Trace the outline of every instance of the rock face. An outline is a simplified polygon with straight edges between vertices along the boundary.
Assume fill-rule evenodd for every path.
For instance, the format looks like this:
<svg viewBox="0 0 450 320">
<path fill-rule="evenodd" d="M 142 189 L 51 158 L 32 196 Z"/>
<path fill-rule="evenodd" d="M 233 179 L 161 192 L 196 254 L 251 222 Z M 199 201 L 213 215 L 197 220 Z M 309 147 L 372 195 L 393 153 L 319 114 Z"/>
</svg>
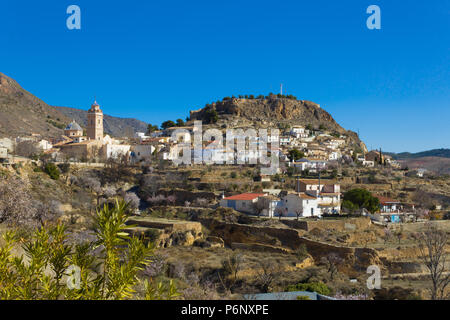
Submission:
<svg viewBox="0 0 450 320">
<path fill-rule="evenodd" d="M 226 223 L 210 219 L 202 219 L 201 222 L 210 230 L 210 234 L 222 238 L 227 246 L 243 248 L 254 250 L 257 245 L 259 251 L 283 252 L 287 253 L 297 250 L 303 244 L 307 247 L 308 253 L 311 255 L 315 262 L 319 262 L 321 258 L 326 256 L 331 252 L 335 253 L 346 261 L 340 267 L 348 269 L 363 269 L 370 265 L 375 264 L 381 266 L 383 265 L 376 251 L 370 248 L 359 248 L 339 246 L 313 240 L 303 237 L 300 232 L 294 229 L 255 226 L 232 223 Z"/>
<path fill-rule="evenodd" d="M 216 102 L 209 105 L 202 109 L 190 112 L 190 120 L 205 120 L 208 110 L 215 109 L 219 117 L 219 122 L 224 121 L 233 123 L 233 119 L 236 125 L 253 125 L 271 127 L 275 127 L 279 124 L 301 125 L 305 126 L 310 125 L 317 128 L 322 125 L 329 130 L 347 134 L 359 141 L 355 133 L 344 129 L 335 121 L 331 115 L 314 102 L 303 100 L 298 100 L 283 98 L 279 98 L 274 95 L 267 99 L 240 99 L 234 98 Z"/>
</svg>

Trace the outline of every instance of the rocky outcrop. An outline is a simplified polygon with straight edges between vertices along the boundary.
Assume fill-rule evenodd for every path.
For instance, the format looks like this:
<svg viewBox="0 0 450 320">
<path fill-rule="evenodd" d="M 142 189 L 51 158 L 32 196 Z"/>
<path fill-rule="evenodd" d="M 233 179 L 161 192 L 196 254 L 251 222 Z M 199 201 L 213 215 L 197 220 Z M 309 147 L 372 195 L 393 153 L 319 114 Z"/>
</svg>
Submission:
<svg viewBox="0 0 450 320">
<path fill-rule="evenodd" d="M 144 217 L 132 217 L 126 223 L 131 226 L 125 230 L 129 234 L 143 238 L 145 240 L 153 242 L 156 247 L 169 247 L 175 245 L 189 246 L 193 245 L 196 240 L 203 238 L 202 228 L 201 224 L 197 222 L 193 222 L 177 220 L 160 219 Z"/>
<path fill-rule="evenodd" d="M 204 108 L 190 112 L 190 120 L 206 120 L 208 111 L 212 109 L 216 111 L 219 117 L 219 124 L 223 120 L 226 124 L 249 125 L 253 124 L 257 127 L 272 127 L 276 128 L 279 124 L 300 125 L 306 126 L 311 125 L 317 128 L 321 125 L 329 130 L 347 134 L 353 141 L 359 145 L 360 141 L 355 132 L 347 131 L 338 124 L 329 113 L 313 102 L 305 100 L 298 100 L 283 98 L 279 98 L 275 96 L 265 99 L 239 99 L 235 98 L 222 100 L 208 105 Z"/>
</svg>

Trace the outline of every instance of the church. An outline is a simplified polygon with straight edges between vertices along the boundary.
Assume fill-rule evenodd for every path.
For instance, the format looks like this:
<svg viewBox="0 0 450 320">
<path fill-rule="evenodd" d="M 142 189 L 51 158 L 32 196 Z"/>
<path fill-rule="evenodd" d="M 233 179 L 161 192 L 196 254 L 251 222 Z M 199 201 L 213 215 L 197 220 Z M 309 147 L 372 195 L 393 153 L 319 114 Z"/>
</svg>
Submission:
<svg viewBox="0 0 450 320">
<path fill-rule="evenodd" d="M 117 158 L 121 156 L 129 156 L 131 146 L 119 144 L 119 142 L 113 139 L 108 135 L 104 135 L 103 120 L 103 113 L 98 103 L 95 100 L 87 112 L 87 117 L 86 136 L 80 125 L 74 119 L 64 130 L 64 135 L 62 141 L 53 146 L 60 150 L 53 150 L 63 152 L 63 157 L 68 160 L 85 161 L 91 160 L 96 161 L 104 160 L 112 157 Z"/>
</svg>

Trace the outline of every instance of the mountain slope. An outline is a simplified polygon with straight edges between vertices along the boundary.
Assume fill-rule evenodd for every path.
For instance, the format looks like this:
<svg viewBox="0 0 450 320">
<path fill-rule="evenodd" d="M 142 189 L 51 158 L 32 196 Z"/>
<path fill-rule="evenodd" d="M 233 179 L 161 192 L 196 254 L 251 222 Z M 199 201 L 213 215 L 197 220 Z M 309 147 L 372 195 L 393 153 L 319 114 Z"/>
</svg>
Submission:
<svg viewBox="0 0 450 320">
<path fill-rule="evenodd" d="M 24 136 L 36 133 L 41 135 L 46 138 L 55 137 L 63 134 L 63 130 L 69 122 L 73 119 L 81 125 L 85 127 L 87 123 L 87 106 L 85 110 L 72 108 L 60 107 L 54 107 L 49 105 L 25 90 L 13 79 L 1 73 L 0 74 L 0 137 L 11 137 Z M 133 136 L 135 132 L 146 132 L 147 128 L 146 123 L 136 119 L 114 117 L 104 114 L 104 129 L 105 133 L 116 137 L 127 136 Z"/>
<path fill-rule="evenodd" d="M 105 114 L 104 117 L 104 132 L 112 136 L 118 137 L 122 137 L 126 136 L 131 137 L 133 136 L 135 132 L 147 132 L 147 124 L 144 122 L 136 119 L 130 118 L 122 118 L 110 116 Z M 85 110 L 66 107 L 55 107 L 57 110 L 69 118 L 74 120 L 82 126 L 86 128 L 87 122 L 87 111 Z"/>
<path fill-rule="evenodd" d="M 403 166 L 407 166 L 410 170 L 413 169 L 425 169 L 434 172 L 438 174 L 450 174 L 450 158 L 442 157 L 435 157 L 431 156 L 429 157 L 425 157 L 405 159 L 399 161 Z"/>
<path fill-rule="evenodd" d="M 65 125 L 70 120 L 66 116 L 22 88 L 15 80 L 1 73 L 0 74 L 0 136 L 15 137 L 21 135 L 28 135 L 32 133 L 36 133 L 40 134 L 44 137 L 56 136 L 62 133 Z"/>
<path fill-rule="evenodd" d="M 400 153 L 391 153 L 389 154 L 393 156 L 394 159 L 404 160 L 402 159 L 414 159 L 426 157 L 435 157 L 450 158 L 450 149 L 446 149 L 442 148 L 440 149 L 436 149 L 415 153 L 404 152 Z"/>
</svg>

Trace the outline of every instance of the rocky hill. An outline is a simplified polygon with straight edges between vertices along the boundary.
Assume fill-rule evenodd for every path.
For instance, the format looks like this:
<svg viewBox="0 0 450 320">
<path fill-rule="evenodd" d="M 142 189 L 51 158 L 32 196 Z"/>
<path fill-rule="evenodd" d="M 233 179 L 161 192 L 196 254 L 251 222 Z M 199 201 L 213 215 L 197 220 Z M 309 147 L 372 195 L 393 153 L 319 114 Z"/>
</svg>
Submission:
<svg viewBox="0 0 450 320">
<path fill-rule="evenodd" d="M 346 130 L 339 125 L 328 112 L 323 109 L 317 104 L 313 102 L 289 97 L 273 95 L 263 97 L 257 98 L 225 98 L 221 101 L 206 105 L 204 108 L 190 112 L 190 120 L 201 120 L 207 123 L 212 112 L 217 113 L 218 118 L 217 125 L 226 124 L 233 127 L 247 126 L 273 128 L 281 128 L 294 125 L 310 126 L 316 129 L 323 128 L 330 132 L 345 134 L 351 138 L 354 142 L 361 143 L 356 133 L 351 131 Z"/>
<path fill-rule="evenodd" d="M 22 88 L 15 80 L 0 73 L 0 136 L 15 137 L 21 135 L 29 135 L 32 133 L 40 134 L 45 137 L 49 137 L 61 134 L 65 125 L 70 119 L 55 109 Z"/>
<path fill-rule="evenodd" d="M 0 74 L 0 137 L 10 137 L 25 136 L 34 133 L 42 135 L 44 137 L 54 137 L 62 134 L 66 125 L 73 119 L 81 125 L 85 127 L 87 123 L 87 110 L 89 106 L 84 109 L 80 109 L 61 107 L 54 107 L 47 104 L 24 89 L 13 79 L 1 73 Z M 147 128 L 147 124 L 137 119 L 114 117 L 104 114 L 104 129 L 105 133 L 116 137 L 129 136 L 133 136 L 135 132 L 146 132 Z"/>
<path fill-rule="evenodd" d="M 104 117 L 104 132 L 112 136 L 119 137 L 132 137 L 135 132 L 147 132 L 147 125 L 145 122 L 132 118 L 122 118 L 110 116 L 105 114 Z M 79 109 L 66 107 L 55 107 L 57 110 L 69 118 L 74 120 L 82 126 L 86 128 L 87 122 L 87 114 L 86 110 Z"/>
</svg>

